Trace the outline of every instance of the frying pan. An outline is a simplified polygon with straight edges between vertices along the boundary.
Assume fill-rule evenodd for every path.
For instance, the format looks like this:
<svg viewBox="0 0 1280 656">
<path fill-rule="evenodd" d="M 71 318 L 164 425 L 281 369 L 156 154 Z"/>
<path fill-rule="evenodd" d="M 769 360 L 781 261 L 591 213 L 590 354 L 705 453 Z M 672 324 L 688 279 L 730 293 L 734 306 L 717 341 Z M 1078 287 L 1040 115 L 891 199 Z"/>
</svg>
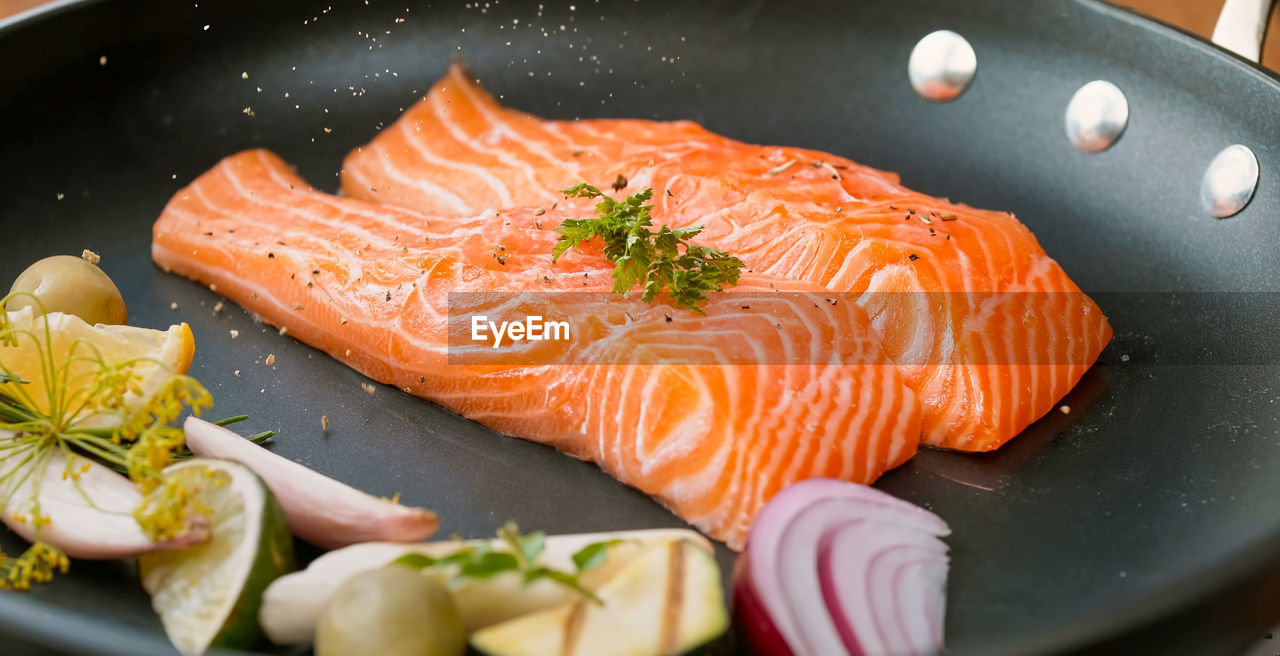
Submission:
<svg viewBox="0 0 1280 656">
<path fill-rule="evenodd" d="M 1017 214 L 1110 317 L 1117 337 L 1064 403 L 996 454 L 967 455 L 927 450 L 878 485 L 937 512 L 954 528 L 947 633 L 951 653 L 1233 653 L 1280 619 L 1280 302 L 1280 79 L 1198 38 L 1092 0 L 937 2 L 927 0 L 615 1 L 463 3 L 315 0 L 65 1 L 0 25 L 0 198 L 5 251 L 0 279 L 10 279 L 39 256 L 95 249 L 127 298 L 134 323 L 154 327 L 190 321 L 199 344 L 194 372 L 215 394 L 218 414 L 251 413 L 246 430 L 277 429 L 276 451 L 362 488 L 437 509 L 444 535 L 486 536 L 507 519 L 554 533 L 681 525 L 658 505 L 586 465 L 537 445 L 508 438 L 388 387 L 365 395 L 359 374 L 233 310 L 213 314 L 214 293 L 150 265 L 150 225 L 173 192 L 228 154 L 257 145 L 274 149 L 320 187 L 335 190 L 341 157 L 393 120 L 460 56 L 504 103 L 545 116 L 688 118 L 740 140 L 823 149 L 901 174 L 909 187 Z M 107 654 L 172 653 L 129 564 L 76 562 L 72 573 L 27 594 L 0 594 L 0 628 L 43 648 Z M 919 38 L 939 28 L 962 33 L 976 50 L 977 74 L 967 92 L 951 103 L 927 103 L 907 84 L 906 59 Z M 1095 155 L 1078 151 L 1063 135 L 1063 110 L 1078 87 L 1096 78 L 1116 83 L 1130 102 L 1129 125 L 1113 148 Z M 1212 219 L 1199 204 L 1199 182 L 1214 154 L 1237 142 L 1256 153 L 1262 174 L 1252 202 L 1234 218 Z M 0 545 L 12 551 L 20 542 L 6 532 Z M 254 363 L 275 353 L 275 369 Z"/>
</svg>

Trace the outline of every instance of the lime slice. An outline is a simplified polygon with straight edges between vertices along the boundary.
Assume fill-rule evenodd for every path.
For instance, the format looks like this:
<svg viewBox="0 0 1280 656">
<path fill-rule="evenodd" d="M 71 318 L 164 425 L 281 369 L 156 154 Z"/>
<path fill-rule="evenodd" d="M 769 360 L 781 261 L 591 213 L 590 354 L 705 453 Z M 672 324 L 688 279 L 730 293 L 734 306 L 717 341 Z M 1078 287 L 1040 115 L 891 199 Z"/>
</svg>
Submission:
<svg viewBox="0 0 1280 656">
<path fill-rule="evenodd" d="M 264 637 L 257 618 L 263 591 L 274 579 L 293 570 L 295 564 L 292 541 L 284 512 L 266 486 L 249 469 L 229 461 L 194 458 L 169 467 L 165 473 L 188 478 L 197 486 L 196 502 L 211 511 L 212 538 L 207 543 L 181 550 L 146 554 L 139 559 L 142 582 L 170 640 L 183 655 L 193 656 L 213 647 L 246 648 L 258 643 Z"/>
</svg>

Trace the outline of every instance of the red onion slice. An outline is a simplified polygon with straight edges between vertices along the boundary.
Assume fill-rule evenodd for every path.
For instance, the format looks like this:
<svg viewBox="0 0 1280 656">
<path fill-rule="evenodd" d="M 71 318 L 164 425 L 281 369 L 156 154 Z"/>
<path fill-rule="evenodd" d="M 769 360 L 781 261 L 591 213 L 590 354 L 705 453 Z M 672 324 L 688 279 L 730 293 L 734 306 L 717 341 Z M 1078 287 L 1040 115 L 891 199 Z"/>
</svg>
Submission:
<svg viewBox="0 0 1280 656">
<path fill-rule="evenodd" d="M 813 479 L 794 484 L 777 495 L 758 515 L 735 575 L 735 609 L 743 630 L 761 653 L 802 656 L 904 654 L 933 653 L 941 649 L 947 566 L 946 545 L 937 538 L 950 534 L 947 525 L 933 513 L 869 487 L 828 479 Z"/>
</svg>

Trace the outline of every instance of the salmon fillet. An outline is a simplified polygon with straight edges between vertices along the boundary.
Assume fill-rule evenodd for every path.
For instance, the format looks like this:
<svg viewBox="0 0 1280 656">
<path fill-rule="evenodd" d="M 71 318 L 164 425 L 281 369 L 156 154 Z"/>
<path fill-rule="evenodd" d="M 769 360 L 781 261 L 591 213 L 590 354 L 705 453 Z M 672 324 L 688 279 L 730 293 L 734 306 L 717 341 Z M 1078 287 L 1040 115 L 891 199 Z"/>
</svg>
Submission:
<svg viewBox="0 0 1280 656">
<path fill-rule="evenodd" d="M 229 157 L 174 195 L 153 227 L 153 258 L 160 267 L 211 286 L 251 312 L 374 379 L 432 401 L 507 434 L 546 444 L 597 464 L 614 477 L 649 494 L 707 534 L 739 549 L 759 507 L 788 483 L 822 475 L 866 484 L 914 455 L 921 429 L 918 399 L 880 347 L 864 310 L 855 304 L 808 302 L 824 288 L 804 282 L 776 283 L 769 277 L 746 273 L 735 291 L 753 292 L 749 309 L 739 293 L 717 294 L 704 307 L 707 317 L 607 292 L 612 264 L 595 248 L 573 249 L 553 266 L 550 257 L 561 212 L 532 210 L 486 211 L 470 217 L 443 217 L 317 192 L 270 152 L 255 149 Z M 571 320 L 571 341 L 538 342 L 538 348 L 557 350 L 558 364 L 518 366 L 480 359 L 460 365 L 450 359 L 450 318 L 516 292 L 527 310 Z M 774 353 L 806 348 L 814 341 L 833 344 L 838 359 L 819 363 L 739 365 L 685 364 L 676 349 L 722 353 L 741 341 Z M 653 363 L 672 355 L 673 364 L 607 365 L 611 358 L 632 363 L 636 352 L 651 354 Z M 587 291 L 601 294 L 551 294 L 547 291 Z"/>
<path fill-rule="evenodd" d="M 981 452 L 997 448 L 1049 410 L 1073 387 L 1110 339 L 1111 328 L 1100 310 L 1044 251 L 1024 225 L 1008 213 L 979 210 L 908 190 L 894 176 L 821 151 L 744 144 L 712 133 L 689 121 L 603 120 L 550 121 L 502 107 L 456 64 L 442 81 L 369 144 L 350 153 L 344 164 L 342 182 L 345 195 L 401 206 L 434 215 L 470 217 L 489 207 L 553 206 L 589 213 L 589 205 L 568 203 L 555 191 L 585 181 L 605 189 L 616 180 L 621 194 L 654 188 L 654 224 L 705 226 L 700 242 L 740 257 L 754 273 L 860 294 L 889 357 L 899 364 L 909 385 L 919 393 L 923 409 L 922 442 L 944 448 Z"/>
</svg>

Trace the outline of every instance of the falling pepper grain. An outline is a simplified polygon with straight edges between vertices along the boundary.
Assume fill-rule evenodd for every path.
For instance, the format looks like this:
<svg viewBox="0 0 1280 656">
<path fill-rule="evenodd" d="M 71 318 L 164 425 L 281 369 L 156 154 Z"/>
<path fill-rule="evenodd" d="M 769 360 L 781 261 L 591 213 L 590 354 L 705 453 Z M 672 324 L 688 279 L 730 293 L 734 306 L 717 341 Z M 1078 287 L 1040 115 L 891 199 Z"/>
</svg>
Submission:
<svg viewBox="0 0 1280 656">
<path fill-rule="evenodd" d="M 913 253 L 909 255 L 909 260 L 914 261 L 918 260 L 919 258 L 918 254 Z"/>
<path fill-rule="evenodd" d="M 618 174 L 612 184 L 612 189 L 616 191 L 622 190 L 627 187 L 628 183 L 628 179 L 624 176 L 622 174 Z"/>
</svg>

